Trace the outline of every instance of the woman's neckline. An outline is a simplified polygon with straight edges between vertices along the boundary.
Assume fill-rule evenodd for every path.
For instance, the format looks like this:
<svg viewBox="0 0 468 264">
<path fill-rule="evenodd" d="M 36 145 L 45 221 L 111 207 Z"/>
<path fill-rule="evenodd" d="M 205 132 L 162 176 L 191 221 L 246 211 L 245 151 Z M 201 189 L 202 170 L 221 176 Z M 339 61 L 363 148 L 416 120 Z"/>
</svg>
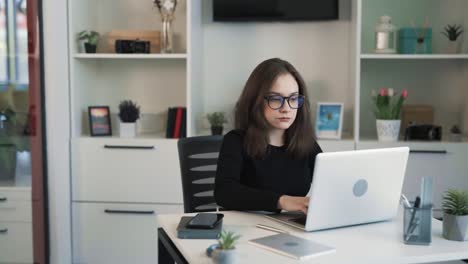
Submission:
<svg viewBox="0 0 468 264">
<path fill-rule="evenodd" d="M 284 145 L 278 146 L 270 144 L 267 145 L 274 148 L 283 148 L 286 146 Z"/>
</svg>

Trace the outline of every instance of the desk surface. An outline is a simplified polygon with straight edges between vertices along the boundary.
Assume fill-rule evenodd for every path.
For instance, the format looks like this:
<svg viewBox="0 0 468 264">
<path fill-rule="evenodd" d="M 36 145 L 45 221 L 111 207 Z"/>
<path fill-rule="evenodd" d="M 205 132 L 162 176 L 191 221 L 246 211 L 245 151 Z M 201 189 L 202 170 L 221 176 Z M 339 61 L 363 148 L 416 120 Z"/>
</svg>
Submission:
<svg viewBox="0 0 468 264">
<path fill-rule="evenodd" d="M 239 263 L 297 263 L 296 260 L 265 250 L 247 243 L 251 239 L 272 235 L 277 233 L 254 227 L 259 223 L 279 228 L 288 231 L 292 234 L 320 243 L 328 245 L 336 248 L 336 253 L 329 254 L 312 258 L 300 263 L 351 263 L 359 259 L 359 263 L 422 263 L 462 259 L 468 258 L 468 242 L 461 242 L 445 240 L 442 236 L 442 223 L 437 220 L 433 219 L 433 231 L 432 244 L 428 246 L 404 245 L 402 237 L 402 219 L 401 215 L 392 221 L 314 232 L 305 232 L 276 222 L 258 214 L 234 211 L 222 211 L 225 215 L 223 225 L 224 229 L 237 232 L 242 235 L 237 247 Z M 163 228 L 173 242 L 189 263 L 212 263 L 211 259 L 205 256 L 205 249 L 210 245 L 216 243 L 216 240 L 182 239 L 177 239 L 176 228 L 182 214 L 171 215 L 157 215 L 158 226 Z"/>
</svg>

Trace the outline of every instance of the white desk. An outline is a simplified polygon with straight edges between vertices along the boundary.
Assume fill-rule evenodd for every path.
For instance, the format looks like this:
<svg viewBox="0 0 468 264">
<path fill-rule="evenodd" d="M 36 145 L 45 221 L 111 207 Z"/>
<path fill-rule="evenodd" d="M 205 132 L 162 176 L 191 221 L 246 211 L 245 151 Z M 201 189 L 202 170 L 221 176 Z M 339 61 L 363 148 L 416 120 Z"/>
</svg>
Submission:
<svg viewBox="0 0 468 264">
<path fill-rule="evenodd" d="M 401 215 L 393 221 L 315 232 L 305 232 L 268 219 L 261 215 L 235 211 L 224 211 L 223 228 L 241 234 L 242 236 L 237 246 L 238 256 L 238 263 L 297 263 L 296 260 L 262 249 L 247 243 L 250 239 L 272 235 L 276 233 L 256 228 L 255 225 L 259 223 L 287 230 L 292 234 L 335 247 L 337 252 L 313 258 L 300 263 L 393 263 L 424 263 L 463 259 L 468 259 L 468 242 L 460 242 L 445 240 L 442 236 L 442 223 L 437 220 L 433 219 L 433 231 L 432 244 L 428 246 L 404 245 L 402 237 L 402 219 Z M 157 215 L 158 226 L 163 229 L 186 260 L 190 263 L 213 263 L 205 254 L 206 247 L 217 242 L 215 240 L 177 239 L 176 228 L 182 214 L 175 215 Z"/>
</svg>

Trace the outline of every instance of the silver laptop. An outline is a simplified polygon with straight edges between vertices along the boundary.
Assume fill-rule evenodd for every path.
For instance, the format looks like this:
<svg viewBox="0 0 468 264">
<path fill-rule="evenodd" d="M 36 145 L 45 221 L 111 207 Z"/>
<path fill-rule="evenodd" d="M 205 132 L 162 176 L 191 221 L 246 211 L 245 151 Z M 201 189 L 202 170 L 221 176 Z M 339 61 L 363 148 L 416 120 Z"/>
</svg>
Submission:
<svg viewBox="0 0 468 264">
<path fill-rule="evenodd" d="M 318 154 L 316 158 L 312 184 L 309 192 L 310 202 L 307 215 L 296 212 L 266 215 L 270 218 L 307 231 L 311 231 L 382 221 L 394 218 L 397 214 L 409 152 L 409 147 L 392 148 L 324 153 Z"/>
</svg>

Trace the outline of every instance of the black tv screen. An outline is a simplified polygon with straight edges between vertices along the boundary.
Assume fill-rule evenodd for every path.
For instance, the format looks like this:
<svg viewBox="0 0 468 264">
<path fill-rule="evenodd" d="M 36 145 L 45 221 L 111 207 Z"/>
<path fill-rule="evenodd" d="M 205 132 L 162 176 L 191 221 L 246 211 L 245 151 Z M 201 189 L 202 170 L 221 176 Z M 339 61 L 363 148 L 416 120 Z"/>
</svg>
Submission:
<svg viewBox="0 0 468 264">
<path fill-rule="evenodd" d="M 330 20 L 338 19 L 338 0 L 213 0 L 213 20 L 216 21 L 307 21 Z"/>
</svg>

